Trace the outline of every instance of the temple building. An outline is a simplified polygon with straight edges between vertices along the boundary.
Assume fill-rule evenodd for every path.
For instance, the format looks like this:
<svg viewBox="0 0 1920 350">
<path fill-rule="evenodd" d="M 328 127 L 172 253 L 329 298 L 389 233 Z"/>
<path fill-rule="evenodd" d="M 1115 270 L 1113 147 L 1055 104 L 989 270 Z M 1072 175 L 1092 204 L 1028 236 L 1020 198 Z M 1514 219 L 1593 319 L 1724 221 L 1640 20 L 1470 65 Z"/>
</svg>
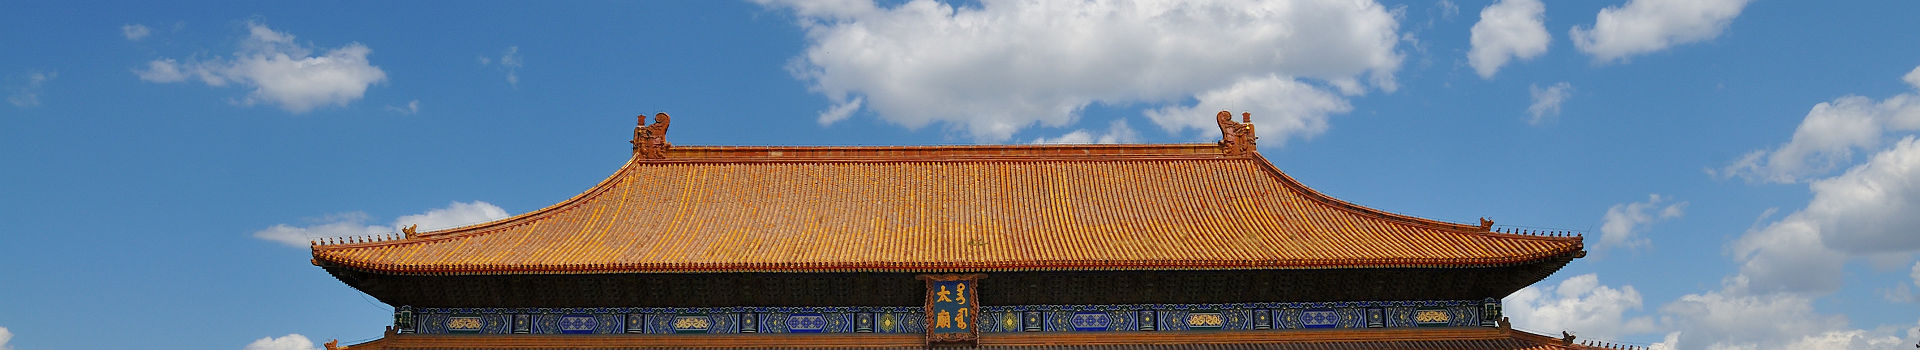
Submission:
<svg viewBox="0 0 1920 350">
<path fill-rule="evenodd" d="M 1585 252 L 1580 235 L 1496 229 L 1490 220 L 1465 225 L 1391 213 L 1332 198 L 1295 181 L 1259 154 L 1248 115 L 1217 114 L 1223 140 L 1198 144 L 909 146 L 676 146 L 666 142 L 668 115 L 635 126 L 631 158 L 608 178 L 581 193 L 549 207 L 495 221 L 451 229 L 314 242 L 311 262 L 342 282 L 396 308 L 384 337 L 358 344 L 328 343 L 328 349 L 469 349 L 719 347 L 1101 347 L 1328 349 L 1590 349 L 1568 336 L 1547 336 L 1512 329 L 1501 315 L 1501 298 L 1545 278 Z"/>
</svg>

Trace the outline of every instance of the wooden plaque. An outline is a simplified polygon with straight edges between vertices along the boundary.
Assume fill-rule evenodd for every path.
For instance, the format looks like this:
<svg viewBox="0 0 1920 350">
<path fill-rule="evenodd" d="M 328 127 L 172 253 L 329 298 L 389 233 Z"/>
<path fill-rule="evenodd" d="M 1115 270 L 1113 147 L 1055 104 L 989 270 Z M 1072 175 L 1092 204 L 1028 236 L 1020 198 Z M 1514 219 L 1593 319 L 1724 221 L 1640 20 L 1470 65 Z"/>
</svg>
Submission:
<svg viewBox="0 0 1920 350">
<path fill-rule="evenodd" d="M 943 274 L 941 275 L 920 275 L 916 277 L 926 282 L 927 289 L 925 307 L 927 319 L 925 337 L 928 344 L 948 342 L 976 342 L 979 335 L 979 303 L 976 292 L 979 280 L 985 278 L 985 274 Z"/>
</svg>

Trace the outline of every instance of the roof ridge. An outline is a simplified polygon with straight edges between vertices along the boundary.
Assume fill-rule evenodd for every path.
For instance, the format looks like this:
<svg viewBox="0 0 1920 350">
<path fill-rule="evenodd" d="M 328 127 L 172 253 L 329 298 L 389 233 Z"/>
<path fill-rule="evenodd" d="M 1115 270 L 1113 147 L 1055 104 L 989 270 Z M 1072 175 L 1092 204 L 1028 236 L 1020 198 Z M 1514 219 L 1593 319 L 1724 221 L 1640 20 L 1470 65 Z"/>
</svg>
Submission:
<svg viewBox="0 0 1920 350">
<path fill-rule="evenodd" d="M 641 157 L 635 155 L 623 164 L 619 169 L 588 189 L 567 199 L 539 209 L 501 219 L 414 234 L 398 239 L 365 241 L 335 244 L 314 244 L 311 248 L 317 256 L 323 250 L 339 250 L 379 246 L 422 243 L 490 233 L 522 224 L 526 220 L 537 219 L 549 212 L 557 212 L 586 201 L 610 190 L 619 178 L 631 170 Z"/>
<path fill-rule="evenodd" d="M 1279 169 L 1263 156 L 1256 152 L 1252 155 L 1264 165 L 1264 169 L 1277 176 L 1283 185 L 1299 191 L 1307 198 L 1340 209 L 1359 214 L 1368 215 L 1399 222 L 1464 233 L 1474 233 L 1467 230 L 1481 230 L 1478 226 L 1470 225 L 1395 213 L 1349 202 L 1330 196 L 1305 185 Z"/>
<path fill-rule="evenodd" d="M 1257 152 L 1253 152 L 1252 156 L 1263 164 L 1265 169 L 1277 176 L 1285 186 L 1298 190 L 1307 198 L 1342 210 L 1408 224 L 1428 227 L 1454 233 L 1486 236 L 1555 241 L 1582 241 L 1584 236 L 1570 231 L 1546 231 L 1494 230 L 1491 225 L 1493 221 L 1485 221 L 1486 227 L 1462 223 L 1457 223 L 1397 213 L 1357 204 L 1336 198 L 1316 190 L 1293 178 Z"/>
<path fill-rule="evenodd" d="M 857 146 L 680 146 L 667 151 L 665 156 L 657 158 L 642 158 L 641 162 L 667 162 L 697 160 L 719 160 L 734 161 L 759 159 L 774 160 L 786 159 L 801 160 L 836 159 L 878 159 L 901 160 L 955 158 L 1007 159 L 1028 158 L 1066 158 L 1132 156 L 1230 156 L 1221 150 L 1219 145 L 1211 143 L 1185 143 L 1181 144 L 1091 144 L 981 145 Z"/>
</svg>

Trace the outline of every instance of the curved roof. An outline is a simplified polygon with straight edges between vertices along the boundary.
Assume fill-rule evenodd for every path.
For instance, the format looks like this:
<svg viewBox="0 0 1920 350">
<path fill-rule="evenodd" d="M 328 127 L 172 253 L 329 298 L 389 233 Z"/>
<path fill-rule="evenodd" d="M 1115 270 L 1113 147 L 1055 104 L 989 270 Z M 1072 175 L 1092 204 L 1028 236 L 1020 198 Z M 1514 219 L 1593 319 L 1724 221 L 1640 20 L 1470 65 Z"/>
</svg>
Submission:
<svg viewBox="0 0 1920 350">
<path fill-rule="evenodd" d="M 1052 350 L 1149 349 L 1160 350 L 1206 349 L 1211 350 L 1348 350 L 1375 349 L 1488 350 L 1554 350 L 1623 349 L 1621 345 L 1589 342 L 1572 344 L 1548 336 L 1507 328 L 1466 327 L 1462 328 L 1424 328 L 1402 329 L 1249 331 L 1173 332 L 984 333 L 971 349 Z M 402 336 L 390 334 L 378 339 L 353 345 L 349 348 L 366 350 L 409 349 L 455 350 L 460 349 L 653 349 L 662 348 L 763 349 L 836 348 L 851 349 L 928 349 L 923 335 L 915 334 L 866 334 L 743 335 L 632 335 L 560 336 L 541 337 L 520 335 L 441 335 L 413 334 Z"/>
<path fill-rule="evenodd" d="M 872 147 L 674 147 L 657 159 L 636 155 L 606 180 L 581 194 L 550 207 L 493 222 L 417 235 L 313 246 L 315 264 L 391 274 L 554 274 L 741 272 L 935 272 L 962 271 L 1284 269 L 1499 266 L 1534 262 L 1582 251 L 1580 237 L 1499 234 L 1478 226 L 1448 223 L 1383 212 L 1327 197 L 1296 182 L 1255 152 L 1231 154 L 1216 144 Z"/>
</svg>

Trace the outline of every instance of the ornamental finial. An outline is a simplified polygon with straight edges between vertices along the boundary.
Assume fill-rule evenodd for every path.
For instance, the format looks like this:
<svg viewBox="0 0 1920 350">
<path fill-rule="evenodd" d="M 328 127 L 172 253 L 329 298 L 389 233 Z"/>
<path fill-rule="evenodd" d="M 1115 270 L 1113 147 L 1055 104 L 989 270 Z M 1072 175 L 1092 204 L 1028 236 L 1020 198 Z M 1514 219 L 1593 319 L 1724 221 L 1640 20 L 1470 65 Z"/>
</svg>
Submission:
<svg viewBox="0 0 1920 350">
<path fill-rule="evenodd" d="M 655 123 L 647 125 L 644 115 L 636 116 L 637 124 L 634 130 L 633 138 L 630 142 L 635 155 L 651 159 L 660 159 L 665 158 L 665 153 L 667 149 L 671 148 L 671 144 L 665 141 L 665 136 L 671 118 L 665 113 L 658 113 L 655 117 Z"/>
<path fill-rule="evenodd" d="M 406 227 L 403 227 L 401 231 L 406 239 L 410 239 L 414 238 L 418 236 L 417 230 L 418 224 L 414 224 Z"/>
<path fill-rule="evenodd" d="M 1250 122 L 1250 113 L 1242 113 L 1242 122 L 1233 122 L 1231 112 L 1222 110 L 1216 116 L 1216 120 L 1224 136 L 1219 144 L 1226 155 L 1245 155 L 1254 152 L 1256 148 L 1255 142 L 1256 138 L 1253 126 Z"/>
</svg>

